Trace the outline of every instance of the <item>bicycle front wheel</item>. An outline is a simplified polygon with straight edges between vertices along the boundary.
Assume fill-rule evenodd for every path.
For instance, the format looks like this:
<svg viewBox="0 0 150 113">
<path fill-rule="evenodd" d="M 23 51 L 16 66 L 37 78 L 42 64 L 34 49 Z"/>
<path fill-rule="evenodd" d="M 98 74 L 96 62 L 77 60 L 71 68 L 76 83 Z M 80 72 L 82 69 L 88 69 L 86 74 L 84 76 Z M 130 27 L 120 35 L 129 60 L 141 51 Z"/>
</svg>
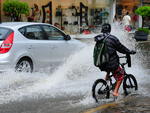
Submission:
<svg viewBox="0 0 150 113">
<path fill-rule="evenodd" d="M 126 96 L 131 93 L 137 90 L 138 90 L 138 85 L 135 77 L 131 74 L 127 74 L 124 79 L 123 84 L 123 89 Z"/>
<path fill-rule="evenodd" d="M 101 99 L 104 99 L 109 98 L 110 95 L 109 88 L 106 81 L 102 79 L 99 79 L 95 81 L 92 88 L 92 95 L 96 102 L 97 102 Z"/>
</svg>

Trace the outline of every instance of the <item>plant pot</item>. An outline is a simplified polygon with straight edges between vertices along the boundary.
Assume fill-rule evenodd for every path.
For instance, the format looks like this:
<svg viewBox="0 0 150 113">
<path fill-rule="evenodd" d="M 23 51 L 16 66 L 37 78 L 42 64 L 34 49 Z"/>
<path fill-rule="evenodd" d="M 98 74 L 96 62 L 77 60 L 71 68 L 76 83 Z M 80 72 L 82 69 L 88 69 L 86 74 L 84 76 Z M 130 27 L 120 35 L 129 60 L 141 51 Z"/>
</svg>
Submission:
<svg viewBox="0 0 150 113">
<path fill-rule="evenodd" d="M 148 38 L 148 33 L 146 33 L 143 31 L 136 31 L 134 37 L 136 40 L 137 41 L 146 41 Z"/>
</svg>

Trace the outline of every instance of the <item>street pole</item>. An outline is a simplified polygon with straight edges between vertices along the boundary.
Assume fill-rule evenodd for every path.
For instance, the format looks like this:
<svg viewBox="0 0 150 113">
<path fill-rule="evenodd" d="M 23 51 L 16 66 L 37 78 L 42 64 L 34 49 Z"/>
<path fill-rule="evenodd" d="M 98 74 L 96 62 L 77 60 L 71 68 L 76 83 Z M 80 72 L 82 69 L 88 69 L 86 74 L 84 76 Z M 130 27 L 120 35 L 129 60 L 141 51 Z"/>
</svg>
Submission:
<svg viewBox="0 0 150 113">
<path fill-rule="evenodd" d="M 0 1 L 0 24 L 2 22 L 1 17 L 1 0 Z"/>
</svg>

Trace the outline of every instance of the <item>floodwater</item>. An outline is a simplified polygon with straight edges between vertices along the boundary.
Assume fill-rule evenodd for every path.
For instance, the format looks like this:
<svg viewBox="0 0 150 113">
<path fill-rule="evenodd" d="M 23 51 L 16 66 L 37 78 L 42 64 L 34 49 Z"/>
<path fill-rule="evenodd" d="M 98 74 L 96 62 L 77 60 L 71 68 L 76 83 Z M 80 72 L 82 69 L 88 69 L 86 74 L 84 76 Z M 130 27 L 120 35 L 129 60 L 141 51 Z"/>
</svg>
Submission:
<svg viewBox="0 0 150 113">
<path fill-rule="evenodd" d="M 94 43 L 93 39 L 86 40 L 82 39 L 81 41 L 87 43 L 87 46 L 73 55 L 68 58 L 65 63 L 58 67 L 51 73 L 38 72 L 30 74 L 22 73 L 16 73 L 11 71 L 4 73 L 0 73 L 0 113 L 78 113 L 83 112 L 90 108 L 99 106 L 99 105 L 107 103 L 112 102 L 113 99 L 105 100 L 97 104 L 95 102 L 91 94 L 91 89 L 93 84 L 96 79 L 100 78 L 104 78 L 105 72 L 100 72 L 97 68 L 93 66 L 93 58 L 92 58 Z M 150 82 L 149 84 L 150 79 L 149 75 L 150 73 L 148 64 L 148 60 L 147 60 L 149 52 L 148 50 L 143 51 L 132 38 L 132 36 L 130 36 L 125 32 L 118 28 L 112 29 L 112 34 L 116 35 L 124 45 L 131 49 L 137 49 L 137 54 L 132 56 L 132 67 L 130 68 L 126 67 L 126 71 L 134 75 L 138 81 L 139 89 L 135 94 L 141 97 L 150 97 Z M 118 100 L 124 98 L 122 95 L 123 92 L 121 87 L 120 90 L 120 94 Z M 95 34 L 91 35 L 95 37 Z"/>
</svg>

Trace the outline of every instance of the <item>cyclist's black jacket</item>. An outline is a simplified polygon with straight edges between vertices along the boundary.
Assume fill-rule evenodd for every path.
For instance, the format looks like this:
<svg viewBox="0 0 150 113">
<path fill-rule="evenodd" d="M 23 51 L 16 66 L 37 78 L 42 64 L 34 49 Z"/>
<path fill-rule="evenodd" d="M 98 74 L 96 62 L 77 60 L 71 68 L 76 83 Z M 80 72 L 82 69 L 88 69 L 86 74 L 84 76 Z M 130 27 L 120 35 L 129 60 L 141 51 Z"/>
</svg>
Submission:
<svg viewBox="0 0 150 113">
<path fill-rule="evenodd" d="M 129 54 L 131 53 L 130 50 L 120 43 L 120 42 L 117 37 L 116 37 L 112 35 L 107 33 L 102 33 L 104 34 L 101 34 L 95 37 L 95 41 L 97 42 L 98 41 L 102 41 L 104 38 L 105 37 L 109 36 L 108 37 L 106 40 L 106 44 L 108 47 L 108 52 L 110 57 L 110 61 L 106 64 L 98 68 L 102 69 L 100 70 L 103 71 L 112 72 L 116 70 L 118 68 L 119 64 L 119 57 L 117 53 L 117 51 L 124 54 Z"/>
</svg>

